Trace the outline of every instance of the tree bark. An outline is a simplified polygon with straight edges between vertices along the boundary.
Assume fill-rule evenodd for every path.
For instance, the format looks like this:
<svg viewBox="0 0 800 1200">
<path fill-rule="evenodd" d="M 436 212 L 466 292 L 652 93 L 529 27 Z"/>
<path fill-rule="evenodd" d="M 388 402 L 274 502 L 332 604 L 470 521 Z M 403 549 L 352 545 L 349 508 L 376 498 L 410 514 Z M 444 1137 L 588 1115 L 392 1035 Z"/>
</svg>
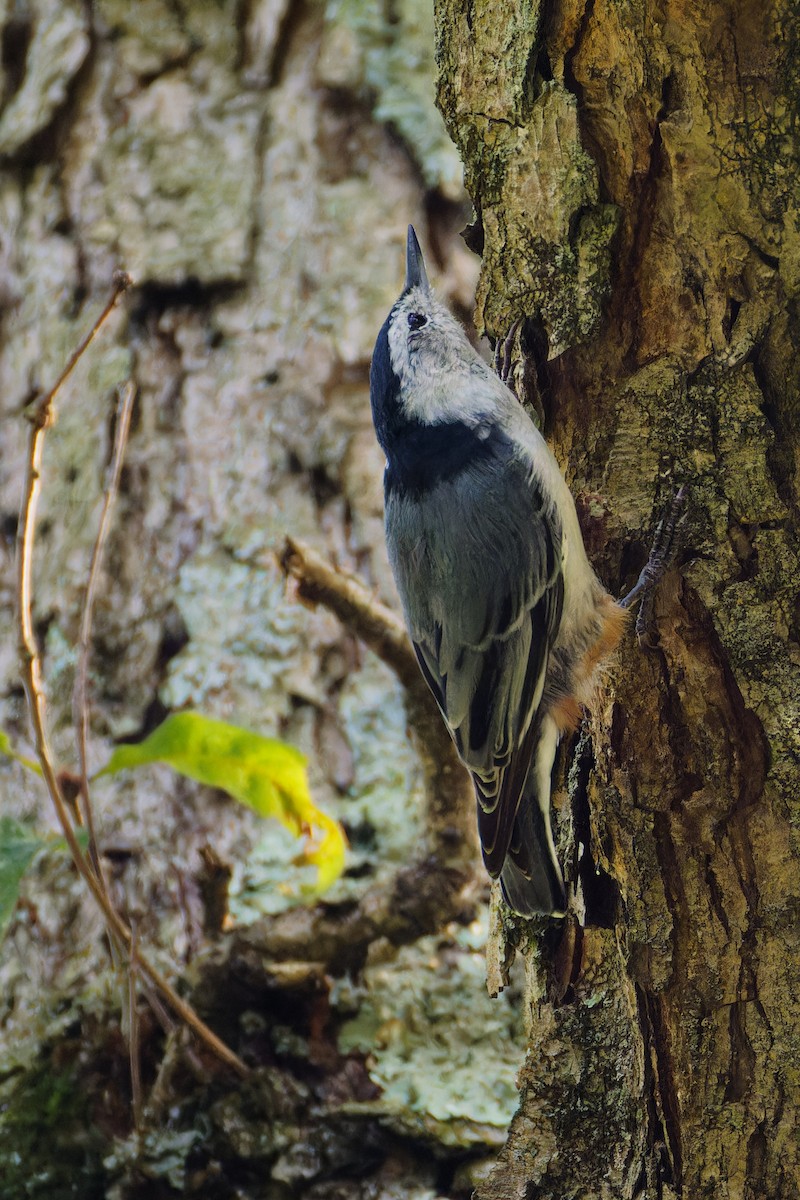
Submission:
<svg viewBox="0 0 800 1200">
<path fill-rule="evenodd" d="M 522 316 L 552 442 L 586 517 L 587 546 L 606 585 L 620 593 L 636 579 L 657 513 L 681 482 L 691 489 L 684 566 L 672 572 L 656 599 L 658 646 L 645 653 L 629 637 L 602 687 L 569 781 L 577 845 L 585 855 L 573 873 L 585 915 L 554 990 L 552 963 L 543 959 L 530 970 L 530 1044 L 521 1080 L 521 1103 L 498 1167 L 476 1194 L 481 1200 L 580 1196 L 786 1199 L 800 1195 L 799 1079 L 800 899 L 800 549 L 798 545 L 800 368 L 796 7 L 787 2 L 659 6 L 615 0 L 581 3 L 438 0 L 436 8 L 440 107 L 462 153 L 477 218 L 470 237 L 483 254 L 477 321 L 496 337 Z"/>
</svg>

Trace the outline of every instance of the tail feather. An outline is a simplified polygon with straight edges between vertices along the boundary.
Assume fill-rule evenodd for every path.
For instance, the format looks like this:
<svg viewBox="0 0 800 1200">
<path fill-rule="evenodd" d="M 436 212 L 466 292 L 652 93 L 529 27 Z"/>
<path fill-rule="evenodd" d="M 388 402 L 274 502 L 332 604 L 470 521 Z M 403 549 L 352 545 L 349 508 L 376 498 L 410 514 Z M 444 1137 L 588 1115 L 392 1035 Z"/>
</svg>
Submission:
<svg viewBox="0 0 800 1200">
<path fill-rule="evenodd" d="M 562 915 L 566 908 L 566 897 L 562 873 L 555 853 L 549 819 L 540 808 L 536 797 L 529 797 L 526 790 L 516 821 L 514 841 L 501 871 L 501 884 L 505 900 L 514 911 L 523 916 L 542 915 Z"/>
<path fill-rule="evenodd" d="M 515 821 L 511 842 L 500 876 L 504 896 L 510 907 L 520 915 L 563 915 L 566 909 L 566 893 L 553 839 L 550 818 L 551 773 L 558 739 L 558 730 L 552 718 L 544 717 Z"/>
</svg>

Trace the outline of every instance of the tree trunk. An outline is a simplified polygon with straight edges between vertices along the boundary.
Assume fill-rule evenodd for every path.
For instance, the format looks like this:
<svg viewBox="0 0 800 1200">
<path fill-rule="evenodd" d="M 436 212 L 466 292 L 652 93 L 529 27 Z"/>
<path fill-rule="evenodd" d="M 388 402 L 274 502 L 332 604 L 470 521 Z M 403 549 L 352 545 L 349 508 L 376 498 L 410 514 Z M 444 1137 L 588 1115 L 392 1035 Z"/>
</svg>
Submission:
<svg viewBox="0 0 800 1200">
<path fill-rule="evenodd" d="M 653 520 L 681 482 L 690 486 L 684 567 L 670 574 L 656 601 L 657 646 L 641 651 L 631 635 L 603 686 L 569 780 L 585 920 L 549 961 L 530 972 L 530 1041 L 519 1106 L 500 1165 L 476 1194 L 482 1200 L 581 1196 L 787 1199 L 800 1195 L 799 1068 L 800 714 L 798 293 L 799 274 L 797 12 L 789 2 L 651 6 L 614 0 L 582 4 L 437 1 L 439 103 L 463 157 L 477 218 L 471 237 L 483 254 L 477 321 L 499 337 L 516 317 L 527 317 L 527 340 L 552 442 L 585 515 L 588 548 L 605 583 L 619 594 L 632 584 L 647 552 Z"/>
</svg>

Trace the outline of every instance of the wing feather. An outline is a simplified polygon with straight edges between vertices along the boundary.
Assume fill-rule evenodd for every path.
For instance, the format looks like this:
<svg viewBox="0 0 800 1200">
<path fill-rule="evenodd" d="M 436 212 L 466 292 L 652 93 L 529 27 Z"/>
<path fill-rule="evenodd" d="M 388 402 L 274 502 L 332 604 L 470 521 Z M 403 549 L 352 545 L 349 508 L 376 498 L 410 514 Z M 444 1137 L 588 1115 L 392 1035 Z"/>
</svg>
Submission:
<svg viewBox="0 0 800 1200">
<path fill-rule="evenodd" d="M 474 776 L 478 801 L 478 826 L 485 864 L 490 874 L 496 877 L 503 867 L 512 837 L 520 802 L 538 737 L 539 721 L 537 716 L 545 681 L 550 648 L 563 604 L 563 577 L 560 573 L 530 615 L 532 631 L 532 652 L 529 658 L 516 723 L 518 739 L 505 768 L 498 766 L 496 801 L 489 807 L 481 797 L 480 777 Z"/>
<path fill-rule="evenodd" d="M 402 514 L 394 513 L 393 564 L 420 668 L 450 730 L 461 757 L 473 775 L 478 801 L 478 821 L 484 859 L 491 875 L 499 875 L 508 851 L 521 798 L 537 738 L 537 712 L 544 692 L 550 652 L 560 624 L 564 595 L 560 521 L 544 500 L 528 463 L 504 462 L 502 472 L 494 481 L 490 496 L 478 494 L 474 479 L 458 479 L 449 485 L 449 495 L 439 496 L 438 519 L 404 546 Z M 441 512 L 452 517 L 445 533 Z"/>
</svg>

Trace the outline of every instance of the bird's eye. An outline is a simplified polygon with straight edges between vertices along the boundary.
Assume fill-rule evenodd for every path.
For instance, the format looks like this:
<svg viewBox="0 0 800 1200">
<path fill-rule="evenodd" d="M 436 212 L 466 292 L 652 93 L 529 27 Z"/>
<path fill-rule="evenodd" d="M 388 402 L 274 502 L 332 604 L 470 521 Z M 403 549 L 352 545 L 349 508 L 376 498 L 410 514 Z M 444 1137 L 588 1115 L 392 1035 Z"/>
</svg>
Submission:
<svg viewBox="0 0 800 1200">
<path fill-rule="evenodd" d="M 424 314 L 417 312 L 412 312 L 408 314 L 407 320 L 410 329 L 417 330 L 424 326 L 427 322 L 427 318 Z"/>
</svg>

